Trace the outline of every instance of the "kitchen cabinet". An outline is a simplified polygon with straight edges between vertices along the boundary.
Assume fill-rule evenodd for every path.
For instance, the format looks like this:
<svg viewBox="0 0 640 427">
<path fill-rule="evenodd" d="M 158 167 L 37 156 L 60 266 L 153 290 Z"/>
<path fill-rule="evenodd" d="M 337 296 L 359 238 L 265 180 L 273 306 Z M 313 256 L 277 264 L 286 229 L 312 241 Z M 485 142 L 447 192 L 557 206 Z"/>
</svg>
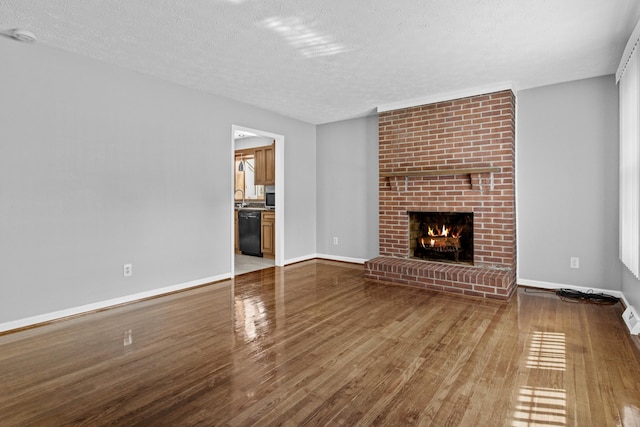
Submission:
<svg viewBox="0 0 640 427">
<path fill-rule="evenodd" d="M 275 142 L 269 146 L 259 147 L 255 148 L 254 156 L 255 162 L 255 185 L 275 185 Z"/>
<path fill-rule="evenodd" d="M 261 219 L 261 250 L 263 257 L 268 258 L 275 258 L 275 212 L 271 211 L 263 211 Z"/>
</svg>

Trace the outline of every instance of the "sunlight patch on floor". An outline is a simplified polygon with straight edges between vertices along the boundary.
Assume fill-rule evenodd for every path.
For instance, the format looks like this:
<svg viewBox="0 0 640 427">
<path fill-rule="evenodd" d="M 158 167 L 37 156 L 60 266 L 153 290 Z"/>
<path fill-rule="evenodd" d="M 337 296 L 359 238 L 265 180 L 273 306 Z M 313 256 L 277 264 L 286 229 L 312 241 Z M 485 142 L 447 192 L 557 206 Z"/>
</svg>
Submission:
<svg viewBox="0 0 640 427">
<path fill-rule="evenodd" d="M 537 426 L 541 427 L 566 426 L 566 391 L 562 389 L 557 389 L 525 386 L 520 389 L 518 398 L 518 402 L 513 418 L 512 427 L 530 427 Z"/>
<path fill-rule="evenodd" d="M 566 370 L 565 333 L 541 332 L 534 332 L 530 345 L 526 367 L 532 369 Z"/>
<path fill-rule="evenodd" d="M 524 385 L 520 389 L 511 427 L 549 427 L 566 426 L 567 420 L 566 390 L 562 389 L 531 386 Z M 526 360 L 526 368 L 531 369 L 543 370 L 566 371 L 566 338 L 564 333 L 535 331 L 532 335 Z"/>
</svg>

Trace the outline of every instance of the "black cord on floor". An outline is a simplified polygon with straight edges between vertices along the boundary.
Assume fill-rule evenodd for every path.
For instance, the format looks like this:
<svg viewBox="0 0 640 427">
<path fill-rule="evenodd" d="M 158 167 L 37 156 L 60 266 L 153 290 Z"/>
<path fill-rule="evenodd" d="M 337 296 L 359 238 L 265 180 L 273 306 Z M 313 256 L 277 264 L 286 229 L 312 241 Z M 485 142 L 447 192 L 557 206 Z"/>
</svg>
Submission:
<svg viewBox="0 0 640 427">
<path fill-rule="evenodd" d="M 577 302 L 585 302 L 597 304 L 613 305 L 620 300 L 616 297 L 612 296 L 601 293 L 593 293 L 592 291 L 584 292 L 579 291 L 571 289 L 560 289 L 555 292 L 563 301 L 574 300 Z"/>
</svg>

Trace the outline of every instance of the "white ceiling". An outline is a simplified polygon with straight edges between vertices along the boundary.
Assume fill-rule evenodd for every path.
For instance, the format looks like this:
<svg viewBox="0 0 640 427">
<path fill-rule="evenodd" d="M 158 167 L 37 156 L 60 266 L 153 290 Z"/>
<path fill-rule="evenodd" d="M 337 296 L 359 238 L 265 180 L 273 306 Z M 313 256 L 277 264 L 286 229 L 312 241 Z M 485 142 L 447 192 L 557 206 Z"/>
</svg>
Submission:
<svg viewBox="0 0 640 427">
<path fill-rule="evenodd" d="M 517 90 L 566 81 L 615 73 L 624 45 L 640 15 L 639 0 L 209 0 L 0 0 L 0 31 L 22 28 L 35 32 L 39 44 L 84 55 L 202 91 L 234 99 L 312 123 L 318 124 L 367 115 L 380 105 L 508 82 Z"/>
</svg>

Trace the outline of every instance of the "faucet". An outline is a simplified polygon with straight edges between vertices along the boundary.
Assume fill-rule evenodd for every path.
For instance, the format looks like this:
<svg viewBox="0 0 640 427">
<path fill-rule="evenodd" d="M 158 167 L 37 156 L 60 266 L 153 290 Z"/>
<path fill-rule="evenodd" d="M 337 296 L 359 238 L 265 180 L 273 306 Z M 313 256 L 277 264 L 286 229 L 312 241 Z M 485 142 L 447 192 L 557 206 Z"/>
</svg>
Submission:
<svg viewBox="0 0 640 427">
<path fill-rule="evenodd" d="M 244 190 L 240 189 L 239 189 L 234 192 L 234 196 L 238 191 L 241 192 L 242 196 L 242 201 L 240 207 L 244 207 L 246 206 L 245 199 L 245 194 Z"/>
</svg>

